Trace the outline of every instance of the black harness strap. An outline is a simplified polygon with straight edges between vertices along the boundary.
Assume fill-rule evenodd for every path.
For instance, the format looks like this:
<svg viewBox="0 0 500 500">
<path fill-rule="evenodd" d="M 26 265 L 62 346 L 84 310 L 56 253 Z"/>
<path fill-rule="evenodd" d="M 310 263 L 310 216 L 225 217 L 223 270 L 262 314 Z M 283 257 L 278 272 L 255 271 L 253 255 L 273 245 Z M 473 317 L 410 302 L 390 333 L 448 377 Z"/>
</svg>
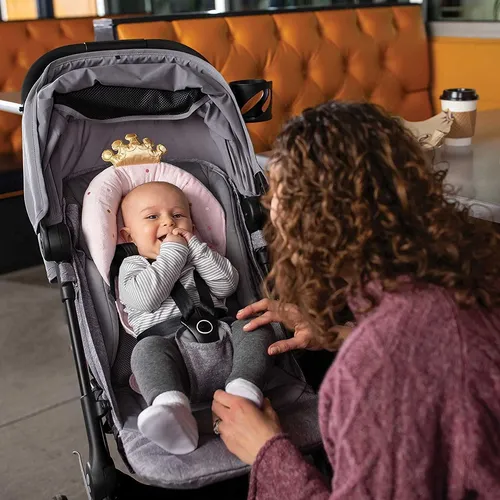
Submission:
<svg viewBox="0 0 500 500">
<path fill-rule="evenodd" d="M 194 272 L 194 278 L 200 300 L 200 304 L 196 307 L 191 298 L 181 283 L 178 280 L 171 291 L 171 296 L 182 314 L 182 318 L 181 322 L 195 337 L 198 342 L 203 343 L 213 342 L 219 340 L 218 321 L 216 316 L 216 312 L 210 292 L 209 287 L 196 270 Z"/>
<path fill-rule="evenodd" d="M 180 282 L 181 281 L 177 281 L 174 286 L 171 292 L 171 296 L 180 311 L 183 318 L 189 318 L 194 312 L 195 306 L 189 295 L 186 290 Z"/>
<path fill-rule="evenodd" d="M 114 299 L 116 300 L 115 283 L 118 277 L 119 273 L 119 269 L 124 259 L 129 256 L 138 255 L 138 253 L 136 245 L 132 243 L 127 243 L 116 246 L 115 254 L 110 267 L 110 291 Z"/>
<path fill-rule="evenodd" d="M 216 315 L 216 311 L 210 291 L 210 290 L 207 284 L 202 278 L 196 270 L 194 270 L 194 279 L 195 283 L 198 293 L 201 305 L 211 314 Z"/>
<path fill-rule="evenodd" d="M 180 281 L 176 282 L 171 292 L 171 296 L 181 313 L 182 317 L 180 323 L 186 327 L 194 336 L 198 342 L 203 343 L 213 342 L 219 340 L 218 318 L 223 316 L 222 311 L 215 308 L 209 287 L 196 270 L 193 271 L 195 283 L 200 299 L 200 304 L 196 306 Z M 110 283 L 114 284 L 118 276 L 119 268 L 121 264 L 126 257 L 138 254 L 136 245 L 131 243 L 117 246 L 116 252 L 110 270 Z M 140 334 L 138 338 L 139 339 L 152 335 L 160 335 L 165 330 L 162 325 L 172 324 L 172 320 L 168 320 L 149 328 Z M 111 292 L 116 299 L 115 294 L 114 286 L 111 286 Z M 150 263 L 155 261 L 148 259 Z"/>
</svg>

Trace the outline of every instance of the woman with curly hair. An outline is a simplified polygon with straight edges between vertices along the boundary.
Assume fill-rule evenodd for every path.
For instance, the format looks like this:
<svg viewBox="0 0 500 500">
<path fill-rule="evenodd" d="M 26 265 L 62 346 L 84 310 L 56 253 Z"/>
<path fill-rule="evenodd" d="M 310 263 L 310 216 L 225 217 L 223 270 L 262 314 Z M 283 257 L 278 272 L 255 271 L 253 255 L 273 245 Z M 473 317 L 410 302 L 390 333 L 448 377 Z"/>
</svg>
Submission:
<svg viewBox="0 0 500 500">
<path fill-rule="evenodd" d="M 330 103 L 306 111 L 286 125 L 276 143 L 270 171 L 271 187 L 269 197 L 272 226 L 267 230 L 274 263 L 268 282 L 278 302 L 267 299 L 239 311 L 239 318 L 264 313 L 250 323 L 249 330 L 271 321 L 282 321 L 296 331 L 293 338 L 271 347 L 279 352 L 296 348 L 329 348 L 337 346 L 339 331 L 333 316 L 347 301 L 358 323 L 341 348 L 320 387 L 319 416 L 324 446 L 335 474 L 331 485 L 327 485 L 320 473 L 305 461 L 281 429 L 277 417 L 268 403 L 262 411 L 238 397 L 217 390 L 212 407 L 222 438 L 230 451 L 252 466 L 249 499 L 449 499 L 500 499 L 500 237 L 491 224 L 470 218 L 468 211 L 451 202 L 443 186 L 443 173 L 436 173 L 422 149 L 400 122 L 371 104 Z M 338 287 L 339 278 L 345 278 L 347 285 Z"/>
</svg>

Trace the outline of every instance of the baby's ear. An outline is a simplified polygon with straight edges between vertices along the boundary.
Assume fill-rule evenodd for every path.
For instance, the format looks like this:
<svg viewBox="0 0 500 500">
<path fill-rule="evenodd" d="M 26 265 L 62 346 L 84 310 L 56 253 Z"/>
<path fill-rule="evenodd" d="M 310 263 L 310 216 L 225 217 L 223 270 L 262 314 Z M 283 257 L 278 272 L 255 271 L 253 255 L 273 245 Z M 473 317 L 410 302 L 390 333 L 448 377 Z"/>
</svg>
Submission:
<svg viewBox="0 0 500 500">
<path fill-rule="evenodd" d="M 133 243 L 133 239 L 130 233 L 130 229 L 128 227 L 124 227 L 120 230 L 120 234 L 123 239 L 128 243 Z"/>
</svg>

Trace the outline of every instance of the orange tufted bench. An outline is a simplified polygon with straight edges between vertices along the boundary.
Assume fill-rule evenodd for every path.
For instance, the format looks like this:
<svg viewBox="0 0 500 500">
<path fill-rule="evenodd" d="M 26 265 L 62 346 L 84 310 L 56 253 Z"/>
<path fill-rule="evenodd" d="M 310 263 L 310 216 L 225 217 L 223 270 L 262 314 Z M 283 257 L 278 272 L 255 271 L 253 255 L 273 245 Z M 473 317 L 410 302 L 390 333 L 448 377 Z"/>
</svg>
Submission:
<svg viewBox="0 0 500 500">
<path fill-rule="evenodd" d="M 21 128 L 21 116 L 0 111 L 0 215 L 2 222 L 2 244 L 0 250 L 0 273 L 6 272 L 36 264 L 41 261 L 37 240 L 26 215 L 22 193 Z M 27 70 L 35 60 L 49 50 L 64 45 L 88 41 L 93 39 L 92 18 L 81 18 L 79 19 L 0 22 L 0 38 L 1 42 L 0 59 L 0 92 L 14 92 L 20 90 Z"/>
<path fill-rule="evenodd" d="M 0 52 L 0 91 L 5 92 L 20 91 L 26 72 L 34 61 L 49 50 L 65 45 L 93 40 L 92 18 L 80 18 L 80 19 L 20 21 L 0 22 L 0 38 L 2 45 Z M 21 117 L 0 111 L 0 155 L 12 154 L 20 160 L 21 144 Z"/>
<path fill-rule="evenodd" d="M 99 19 L 94 21 L 96 40 L 154 38 L 175 40 L 188 45 L 204 55 L 222 74 L 227 81 L 255 78 L 263 78 L 273 81 L 273 119 L 269 122 L 247 125 L 257 152 L 269 150 L 284 121 L 306 108 L 334 99 L 368 100 L 381 105 L 390 111 L 412 121 L 424 120 L 432 115 L 430 92 L 429 48 L 420 5 L 407 5 L 394 7 L 372 6 L 355 9 L 343 7 L 296 9 L 278 12 L 229 13 L 212 15 L 154 16 L 131 19 Z"/>
</svg>

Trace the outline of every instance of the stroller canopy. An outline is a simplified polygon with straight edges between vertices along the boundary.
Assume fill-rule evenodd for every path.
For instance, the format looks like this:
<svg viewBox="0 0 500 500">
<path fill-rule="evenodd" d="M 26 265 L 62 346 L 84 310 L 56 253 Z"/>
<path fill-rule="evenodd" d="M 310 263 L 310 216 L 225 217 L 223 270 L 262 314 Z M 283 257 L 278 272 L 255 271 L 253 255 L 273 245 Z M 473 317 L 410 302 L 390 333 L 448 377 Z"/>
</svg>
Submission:
<svg viewBox="0 0 500 500">
<path fill-rule="evenodd" d="M 120 130 L 135 131 L 142 126 L 143 134 L 167 146 L 170 157 L 191 158 L 217 156 L 215 163 L 230 177 L 242 195 L 259 195 L 255 183 L 255 174 L 262 171 L 256 160 L 251 141 L 237 104 L 228 84 L 212 66 L 192 50 L 180 44 L 164 41 L 148 41 L 147 45 L 161 48 L 153 48 L 89 51 L 56 58 L 57 50 L 49 53 L 53 59 L 41 72 L 35 64 L 28 75 L 23 89 L 24 105 L 23 133 L 24 177 L 25 201 L 28 215 L 36 232 L 43 218 L 48 226 L 62 222 L 63 185 L 66 180 L 94 170 L 98 172 L 107 166 L 101 158 L 101 153 L 115 139 L 123 136 Z M 178 125 L 187 118 L 195 115 L 202 118 L 213 142 L 208 146 L 202 137 L 197 137 L 198 129 L 194 127 L 176 136 L 174 145 L 165 139 L 165 129 L 160 136 L 154 138 L 154 122 L 168 120 Z M 81 49 L 81 45 L 62 48 L 66 54 L 73 47 Z"/>
</svg>

